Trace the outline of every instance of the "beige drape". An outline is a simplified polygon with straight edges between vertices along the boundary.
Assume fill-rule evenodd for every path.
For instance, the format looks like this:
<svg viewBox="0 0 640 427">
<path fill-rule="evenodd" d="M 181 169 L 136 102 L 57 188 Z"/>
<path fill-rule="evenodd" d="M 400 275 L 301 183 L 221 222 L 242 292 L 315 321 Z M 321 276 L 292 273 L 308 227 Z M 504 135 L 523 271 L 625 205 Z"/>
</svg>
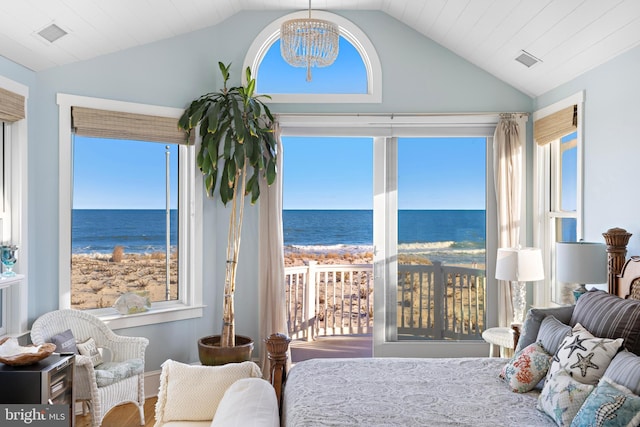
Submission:
<svg viewBox="0 0 640 427">
<path fill-rule="evenodd" d="M 17 94 L 5 89 L 0 88 L 0 121 L 11 123 L 25 118 L 25 100 L 24 96 Z"/>
<path fill-rule="evenodd" d="M 261 190 L 259 218 L 259 296 L 260 318 L 260 336 L 262 341 L 274 333 L 282 333 L 288 335 L 285 306 L 284 261 L 282 212 L 283 152 L 280 129 L 276 123 L 277 157 L 277 171 L 276 180 L 271 186 L 267 186 L 265 178 L 260 179 Z M 266 346 L 262 344 L 260 358 L 264 378 L 268 380 L 269 372 L 269 362 L 267 358 Z"/>
<path fill-rule="evenodd" d="M 522 152 L 525 146 L 525 117 L 518 114 L 502 114 L 495 130 L 493 143 L 494 163 L 494 179 L 496 191 L 498 222 L 498 248 L 518 247 L 520 241 L 522 186 Z M 507 326 L 512 322 L 513 314 L 510 283 L 503 281 L 498 281 L 498 320 L 499 326 Z"/>
</svg>

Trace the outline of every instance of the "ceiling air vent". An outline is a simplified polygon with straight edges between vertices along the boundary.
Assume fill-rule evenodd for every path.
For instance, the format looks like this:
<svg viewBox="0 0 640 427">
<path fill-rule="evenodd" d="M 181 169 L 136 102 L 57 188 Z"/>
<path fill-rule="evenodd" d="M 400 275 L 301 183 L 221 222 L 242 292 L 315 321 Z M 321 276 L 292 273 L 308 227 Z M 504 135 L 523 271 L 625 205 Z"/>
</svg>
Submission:
<svg viewBox="0 0 640 427">
<path fill-rule="evenodd" d="M 67 32 L 55 24 L 51 24 L 40 31 L 38 33 L 40 36 L 49 42 L 52 43 L 64 36 L 68 34 Z"/>
<path fill-rule="evenodd" d="M 529 53 L 523 50 L 522 50 L 520 55 L 514 59 L 529 68 L 541 61 L 541 60 L 535 57 Z"/>
</svg>

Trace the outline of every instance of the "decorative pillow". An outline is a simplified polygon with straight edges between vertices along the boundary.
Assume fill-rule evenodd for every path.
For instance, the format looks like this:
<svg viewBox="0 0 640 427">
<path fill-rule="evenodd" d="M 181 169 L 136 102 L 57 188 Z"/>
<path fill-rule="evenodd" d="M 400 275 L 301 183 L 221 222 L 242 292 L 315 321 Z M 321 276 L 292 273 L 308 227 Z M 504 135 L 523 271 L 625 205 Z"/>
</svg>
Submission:
<svg viewBox="0 0 640 427">
<path fill-rule="evenodd" d="M 571 333 L 572 329 L 569 325 L 561 322 L 551 315 L 545 317 L 541 323 L 537 338 L 537 341 L 541 343 L 545 350 L 552 355 L 556 353 L 563 340 Z"/>
<path fill-rule="evenodd" d="M 504 366 L 499 376 L 507 381 L 512 391 L 522 393 L 532 390 L 546 375 L 551 363 L 551 354 L 547 353 L 540 343 L 534 343 L 515 354 L 513 358 Z"/>
<path fill-rule="evenodd" d="M 620 351 L 612 360 L 604 374 L 608 378 L 612 381 L 629 389 L 636 395 L 640 395 L 640 357 L 628 351 Z"/>
<path fill-rule="evenodd" d="M 640 301 L 622 298 L 599 290 L 592 290 L 582 295 L 579 299 L 572 315 L 570 325 L 574 326 L 579 323 L 594 335 L 603 338 L 623 338 L 625 348 L 631 352 L 640 356 Z"/>
<path fill-rule="evenodd" d="M 280 427 L 278 404 L 274 388 L 270 383 L 260 378 L 245 378 L 236 381 L 225 392 L 216 410 L 211 427 L 245 426 L 258 427 Z"/>
<path fill-rule="evenodd" d="M 569 426 L 585 401 L 594 388 L 594 385 L 580 383 L 571 377 L 567 371 L 562 370 L 558 372 L 546 381 L 541 393 L 538 399 L 537 408 L 545 413 L 553 419 L 558 426 Z"/>
<path fill-rule="evenodd" d="M 89 357 L 94 367 L 100 365 L 103 361 L 102 356 L 99 351 L 93 338 L 90 338 L 82 343 L 78 343 L 77 346 L 80 354 Z"/>
<path fill-rule="evenodd" d="M 50 342 L 56 345 L 56 353 L 70 353 L 79 354 L 75 338 L 73 335 L 72 331 L 69 329 L 61 333 L 55 335 L 50 338 Z"/>
<path fill-rule="evenodd" d="M 231 363 L 225 365 L 215 366 L 190 365 L 167 359 L 162 365 L 160 380 L 160 387 L 155 410 L 155 414 L 157 422 L 165 423 L 171 421 L 195 421 L 212 420 L 225 391 L 236 381 L 243 378 L 256 377 L 262 377 L 260 369 L 254 362 Z"/>
<path fill-rule="evenodd" d="M 547 380 L 559 370 L 566 370 L 573 378 L 582 383 L 595 385 L 604 374 L 612 359 L 617 353 L 623 342 L 621 338 L 615 340 L 604 338 L 596 338 L 579 324 L 576 324 L 572 330 L 571 334 L 564 339 L 554 357 L 549 371 Z"/>
<path fill-rule="evenodd" d="M 628 389 L 615 383 L 606 377 L 602 377 L 598 385 L 586 400 L 574 418 L 571 427 L 584 427 L 588 426 L 609 427 L 636 426 L 640 425 L 640 397 L 634 394 Z"/>
<path fill-rule="evenodd" d="M 547 316 L 551 315 L 561 322 L 567 324 L 570 322 L 574 308 L 573 304 L 572 306 L 568 306 L 545 308 L 532 308 L 528 311 L 522 327 L 521 335 L 516 348 L 516 352 L 535 342 L 536 342 L 542 320 Z"/>
</svg>

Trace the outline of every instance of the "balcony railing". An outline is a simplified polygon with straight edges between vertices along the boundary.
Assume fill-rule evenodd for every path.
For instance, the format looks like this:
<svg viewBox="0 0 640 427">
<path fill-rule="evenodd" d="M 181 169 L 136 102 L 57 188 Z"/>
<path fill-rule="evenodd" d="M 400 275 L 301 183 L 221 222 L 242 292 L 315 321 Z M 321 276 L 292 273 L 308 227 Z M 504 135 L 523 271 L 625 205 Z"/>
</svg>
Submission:
<svg viewBox="0 0 640 427">
<path fill-rule="evenodd" d="M 483 269 L 449 266 L 445 266 L 435 261 L 432 265 L 398 265 L 397 312 L 388 314 L 395 320 L 398 339 L 480 339 L 485 324 L 486 282 Z M 305 338 L 309 340 L 321 336 L 372 333 L 373 324 L 373 268 L 371 264 L 353 265 L 319 265 L 311 260 L 308 266 L 285 267 L 286 288 L 286 301 L 290 336 L 295 339 Z"/>
</svg>

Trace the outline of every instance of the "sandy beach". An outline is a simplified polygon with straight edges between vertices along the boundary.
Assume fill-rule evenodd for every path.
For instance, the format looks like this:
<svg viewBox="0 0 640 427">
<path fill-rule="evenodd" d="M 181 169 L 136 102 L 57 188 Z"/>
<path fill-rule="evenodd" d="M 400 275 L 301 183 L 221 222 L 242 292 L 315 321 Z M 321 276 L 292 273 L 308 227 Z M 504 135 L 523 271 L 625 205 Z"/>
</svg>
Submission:
<svg viewBox="0 0 640 427">
<path fill-rule="evenodd" d="M 79 309 L 112 307 L 118 297 L 127 292 L 147 291 L 152 301 L 165 301 L 166 291 L 166 266 L 164 253 L 140 254 L 118 254 L 72 254 L 72 307 Z M 433 289 L 419 291 L 421 281 L 415 277 L 408 283 L 404 277 L 404 284 L 398 291 L 399 304 L 398 323 L 422 329 L 432 322 L 433 299 L 424 300 L 427 294 L 432 296 Z M 373 261 L 373 252 L 367 251 L 314 253 L 298 251 L 286 251 L 285 256 L 285 267 L 302 266 L 313 260 L 320 265 L 370 265 Z M 469 304 L 476 295 L 476 290 L 468 286 L 457 287 L 455 291 L 450 283 L 447 289 L 447 298 L 451 301 L 446 310 L 451 323 L 465 311 L 464 318 L 471 314 L 474 318 L 477 311 L 484 311 L 484 302 L 478 307 L 473 303 Z M 363 311 L 361 306 L 366 295 L 373 296 L 372 284 L 359 283 L 361 297 L 355 299 L 349 296 L 339 311 L 336 307 L 325 307 L 323 316 L 334 317 L 334 321 L 341 322 L 333 316 L 348 315 L 345 305 L 354 305 L 355 313 Z M 170 258 L 170 294 L 172 299 L 177 298 L 177 260 L 175 255 Z M 399 255 L 399 263 L 407 265 L 425 265 L 432 264 L 427 258 L 414 255 Z M 322 303 L 335 300 L 332 289 L 326 288 L 319 290 Z M 367 305 L 368 323 L 372 322 L 373 304 L 372 299 Z M 465 308 L 457 306 L 453 301 L 465 301 Z M 484 289 L 478 289 L 480 300 L 484 301 Z M 333 282 L 333 275 L 320 280 L 324 282 Z M 483 328 L 480 320 L 480 324 L 473 322 L 472 328 Z M 423 296 L 414 298 L 410 294 Z"/>
</svg>

